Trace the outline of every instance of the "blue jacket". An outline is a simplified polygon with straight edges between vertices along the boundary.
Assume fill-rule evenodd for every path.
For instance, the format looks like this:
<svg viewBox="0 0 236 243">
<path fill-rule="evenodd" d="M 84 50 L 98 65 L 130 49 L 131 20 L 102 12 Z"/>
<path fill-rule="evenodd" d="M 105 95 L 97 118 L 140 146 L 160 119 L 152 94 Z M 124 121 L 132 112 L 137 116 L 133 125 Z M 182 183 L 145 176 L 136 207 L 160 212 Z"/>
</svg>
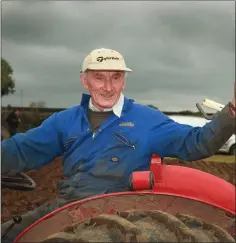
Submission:
<svg viewBox="0 0 236 243">
<path fill-rule="evenodd" d="M 220 125 L 217 119 L 210 122 L 202 128 L 178 124 L 159 111 L 150 107 L 136 104 L 132 100 L 125 98 L 122 114 L 120 118 L 114 115 L 104 122 L 96 134 L 93 136 L 90 125 L 87 118 L 87 109 L 90 95 L 83 94 L 81 104 L 54 114 L 47 119 L 38 127 L 30 130 L 23 134 L 18 134 L 2 142 L 2 173 L 14 173 L 26 170 L 37 169 L 51 162 L 56 157 L 63 156 L 63 173 L 68 179 L 60 182 L 61 195 L 65 195 L 69 197 L 82 197 L 87 196 L 88 190 L 92 194 L 109 192 L 109 190 L 125 190 L 128 186 L 129 175 L 134 171 L 141 170 L 148 170 L 150 166 L 150 162 L 152 154 L 157 154 L 163 157 L 176 157 L 182 160 L 189 161 L 201 159 L 212 155 L 219 149 L 221 145 L 213 151 L 208 145 L 214 135 L 214 131 L 218 129 Z"/>
</svg>

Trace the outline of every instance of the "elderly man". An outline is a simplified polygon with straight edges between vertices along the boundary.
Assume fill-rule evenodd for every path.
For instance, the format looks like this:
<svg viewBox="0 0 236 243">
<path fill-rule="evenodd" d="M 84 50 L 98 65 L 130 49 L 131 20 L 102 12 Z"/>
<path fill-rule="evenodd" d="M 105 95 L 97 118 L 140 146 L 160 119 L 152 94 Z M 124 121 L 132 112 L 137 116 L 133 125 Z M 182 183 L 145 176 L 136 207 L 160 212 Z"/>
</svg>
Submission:
<svg viewBox="0 0 236 243">
<path fill-rule="evenodd" d="M 44 215 L 61 206 L 72 201 L 100 194 L 129 190 L 129 176 L 133 171 L 149 169 L 152 154 L 157 154 L 163 157 L 175 157 L 187 161 L 199 160 L 210 156 L 217 152 L 222 145 L 226 142 L 235 131 L 235 96 L 224 108 L 215 119 L 201 128 L 178 124 L 159 111 L 144 105 L 136 104 L 132 100 L 125 97 L 121 92 L 125 89 L 126 79 L 126 72 L 132 72 L 126 65 L 123 57 L 118 51 L 103 48 L 94 50 L 85 58 L 80 75 L 82 85 L 89 91 L 90 95 L 83 94 L 81 104 L 54 114 L 44 121 L 42 125 L 23 134 L 18 134 L 2 142 L 2 174 L 21 172 L 25 170 L 37 169 L 49 163 L 57 156 L 63 156 L 63 173 L 68 179 L 60 182 L 60 196 L 53 201 L 23 215 L 23 220 L 20 225 L 16 225 L 8 236 L 10 241 L 25 228 Z M 3 226 L 3 231 L 10 222 L 6 222 Z"/>
</svg>

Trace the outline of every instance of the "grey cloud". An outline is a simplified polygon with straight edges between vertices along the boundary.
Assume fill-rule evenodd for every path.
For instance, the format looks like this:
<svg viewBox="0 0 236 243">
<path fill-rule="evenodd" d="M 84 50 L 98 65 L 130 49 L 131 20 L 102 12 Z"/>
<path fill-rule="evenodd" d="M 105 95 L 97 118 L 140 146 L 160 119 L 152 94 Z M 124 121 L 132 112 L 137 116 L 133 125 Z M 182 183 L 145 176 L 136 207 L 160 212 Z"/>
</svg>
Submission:
<svg viewBox="0 0 236 243">
<path fill-rule="evenodd" d="M 193 4 L 189 4 L 186 8 L 185 5 L 188 3 L 184 3 L 181 8 L 180 5 L 176 5 L 175 7 L 168 9 L 168 12 L 161 12 L 157 11 L 155 15 L 155 9 L 153 9 L 151 23 L 154 28 L 154 23 L 158 22 L 162 26 L 160 29 L 161 35 L 166 39 L 170 38 L 180 40 L 184 43 L 188 44 L 189 43 L 196 45 L 215 45 L 216 47 L 225 49 L 227 51 L 231 52 L 235 50 L 235 36 L 234 32 L 235 28 L 233 14 L 229 14 L 228 10 L 224 11 L 219 8 L 214 7 L 214 5 L 210 6 L 211 8 L 203 3 L 201 4 L 197 4 L 193 2 Z M 228 7 L 234 7 L 233 4 Z M 215 3 L 213 0 L 213 4 Z"/>
<path fill-rule="evenodd" d="M 235 33 L 235 17 L 234 2 L 157 2 L 129 2 L 125 1 L 115 2 L 104 2 L 80 1 L 76 2 L 52 1 L 31 2 L 27 1 L 2 2 L 3 7 L 2 24 L 2 54 L 13 66 L 15 73 L 17 91 L 15 95 L 4 98 L 4 103 L 19 104 L 20 90 L 24 90 L 24 105 L 35 100 L 44 99 L 48 106 L 67 107 L 79 102 L 81 93 L 84 92 L 79 80 L 80 66 L 85 56 L 94 48 L 105 47 L 116 49 L 124 55 L 128 66 L 133 69 L 133 73 L 128 76 L 126 94 L 142 102 L 162 104 L 163 109 L 176 108 L 185 109 L 186 102 L 194 109 L 196 101 L 205 95 L 224 103 L 228 102 L 232 96 L 232 87 L 235 76 Z M 180 102 L 183 98 L 185 102 Z"/>
</svg>

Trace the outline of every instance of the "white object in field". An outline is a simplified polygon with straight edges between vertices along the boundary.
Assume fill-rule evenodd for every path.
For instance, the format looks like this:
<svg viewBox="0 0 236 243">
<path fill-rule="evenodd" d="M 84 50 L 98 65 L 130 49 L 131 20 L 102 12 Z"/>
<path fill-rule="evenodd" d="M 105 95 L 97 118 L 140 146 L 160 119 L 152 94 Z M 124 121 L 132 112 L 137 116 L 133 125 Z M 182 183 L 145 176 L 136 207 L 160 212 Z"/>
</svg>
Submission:
<svg viewBox="0 0 236 243">
<path fill-rule="evenodd" d="M 213 109 L 217 111 L 221 111 L 224 107 L 225 106 L 217 102 L 213 101 L 209 99 L 204 99 L 202 103 L 203 106 Z"/>
<path fill-rule="evenodd" d="M 173 120 L 178 123 L 183 124 L 189 125 L 195 127 L 201 127 L 205 125 L 205 124 L 209 122 L 209 121 L 202 117 L 187 116 L 179 115 L 169 115 L 169 117 Z"/>
</svg>

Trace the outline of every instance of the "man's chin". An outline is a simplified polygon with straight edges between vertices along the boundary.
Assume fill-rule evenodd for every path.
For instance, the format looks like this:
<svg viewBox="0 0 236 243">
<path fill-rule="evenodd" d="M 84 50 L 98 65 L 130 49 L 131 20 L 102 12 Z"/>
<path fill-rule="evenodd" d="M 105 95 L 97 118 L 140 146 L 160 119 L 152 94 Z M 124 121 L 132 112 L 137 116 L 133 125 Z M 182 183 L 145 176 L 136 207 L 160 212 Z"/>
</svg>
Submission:
<svg viewBox="0 0 236 243">
<path fill-rule="evenodd" d="M 113 109 L 111 108 L 115 105 L 111 104 L 103 104 L 100 106 L 104 109 Z"/>
<path fill-rule="evenodd" d="M 102 102 L 98 105 L 104 109 L 111 109 L 115 104 L 112 102 Z"/>
<path fill-rule="evenodd" d="M 96 102 L 93 103 L 96 103 L 100 108 L 105 109 L 112 109 L 117 102 L 117 100 L 115 96 L 114 96 L 107 98 L 103 96 L 104 97 L 99 97 Z"/>
<path fill-rule="evenodd" d="M 115 97 L 109 98 L 104 97 L 100 100 L 100 104 L 104 106 L 105 107 L 109 108 L 110 106 L 110 108 L 114 106 L 116 102 L 116 101 Z"/>
</svg>

